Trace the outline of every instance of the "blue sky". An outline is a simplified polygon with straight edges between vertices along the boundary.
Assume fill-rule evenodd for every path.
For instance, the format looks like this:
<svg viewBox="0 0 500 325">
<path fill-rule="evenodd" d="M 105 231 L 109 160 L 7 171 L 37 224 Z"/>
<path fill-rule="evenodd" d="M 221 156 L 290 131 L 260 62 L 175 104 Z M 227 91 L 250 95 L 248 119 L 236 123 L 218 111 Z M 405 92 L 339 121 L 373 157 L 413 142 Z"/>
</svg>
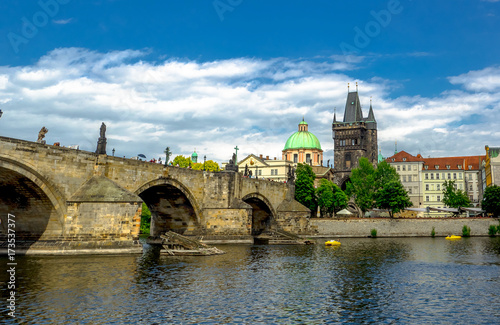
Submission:
<svg viewBox="0 0 500 325">
<path fill-rule="evenodd" d="M 109 1 L 44 0 L 38 1 L 4 1 L 0 3 L 0 107 L 4 112 L 0 125 L 0 135 L 33 140 L 42 126 L 48 127 L 47 143 L 78 144 L 84 149 L 94 151 L 101 122 L 107 123 L 108 151 L 115 146 L 117 154 L 128 156 L 144 153 L 149 157 L 158 157 L 167 145 L 177 154 L 189 154 L 196 148 L 199 153 L 220 162 L 228 160 L 235 145 L 240 147 L 240 156 L 252 153 L 279 157 L 286 141 L 304 115 L 310 130 L 318 136 L 325 151 L 325 160 L 332 159 L 331 121 L 334 109 L 342 116 L 349 81 L 352 89 L 357 81 L 366 116 L 371 96 L 379 128 L 379 147 L 385 157 L 394 152 L 394 143 L 398 140 L 398 149 L 433 157 L 484 154 L 484 145 L 500 145 L 498 123 L 500 116 L 500 1 L 488 1 L 259 1 L 253 0 L 167 1 Z"/>
</svg>

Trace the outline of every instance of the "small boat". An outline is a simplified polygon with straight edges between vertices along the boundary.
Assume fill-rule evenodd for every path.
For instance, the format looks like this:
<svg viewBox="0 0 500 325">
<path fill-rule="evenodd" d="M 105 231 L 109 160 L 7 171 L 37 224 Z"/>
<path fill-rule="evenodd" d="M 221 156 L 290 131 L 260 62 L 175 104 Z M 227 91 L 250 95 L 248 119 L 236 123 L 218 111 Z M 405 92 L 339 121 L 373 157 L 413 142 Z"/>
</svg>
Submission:
<svg viewBox="0 0 500 325">
<path fill-rule="evenodd" d="M 461 236 L 454 235 L 450 235 L 448 236 L 444 239 L 451 240 L 456 240 L 461 239 Z"/>
<path fill-rule="evenodd" d="M 339 246 L 342 244 L 338 241 L 334 240 L 330 240 L 325 242 L 325 246 Z"/>
</svg>

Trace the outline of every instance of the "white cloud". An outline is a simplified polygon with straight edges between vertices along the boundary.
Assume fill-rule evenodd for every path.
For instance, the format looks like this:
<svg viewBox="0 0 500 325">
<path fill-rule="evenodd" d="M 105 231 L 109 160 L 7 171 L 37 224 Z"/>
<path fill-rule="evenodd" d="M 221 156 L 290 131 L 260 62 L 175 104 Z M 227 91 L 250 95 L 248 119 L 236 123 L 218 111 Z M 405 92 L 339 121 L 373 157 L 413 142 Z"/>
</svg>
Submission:
<svg viewBox="0 0 500 325">
<path fill-rule="evenodd" d="M 448 78 L 452 84 L 456 84 L 463 85 L 467 90 L 476 91 L 486 91 L 491 92 L 500 90 L 500 67 L 489 67 L 482 70 L 473 71 L 457 76 L 450 77 Z"/>
<path fill-rule="evenodd" d="M 68 18 L 70 19 L 64 19 L 54 20 L 52 21 L 56 24 L 64 25 L 68 24 L 73 21 L 73 18 Z"/>
<path fill-rule="evenodd" d="M 390 92 L 396 86 L 390 81 L 374 77 L 369 80 L 357 80 L 339 69 L 340 58 L 306 60 L 239 58 L 207 62 L 170 59 L 156 63 L 140 60 L 150 52 L 129 50 L 102 53 L 76 48 L 61 48 L 50 52 L 33 65 L 17 67 L 0 67 L 0 101 L 4 114 L 0 122 L 3 136 L 34 140 L 42 126 L 48 127 L 47 143 L 59 142 L 63 145 L 79 144 L 82 150 L 95 151 L 101 121 L 107 123 L 108 153 L 115 147 L 116 155 L 130 157 L 142 152 L 149 157 L 163 156 L 163 150 L 169 145 L 174 154 L 188 155 L 196 148 L 199 155 L 221 162 L 229 160 L 236 145 L 240 148 L 239 158 L 251 153 L 281 158 L 281 151 L 288 137 L 297 130 L 297 126 L 303 116 L 309 124 L 309 130 L 317 135 L 325 152 L 325 160 L 333 160 L 331 132 L 331 124 L 335 106 L 338 120 L 342 118 L 347 93 L 346 84 L 358 82 L 363 112 L 367 116 L 371 95 L 379 132 L 379 145 L 384 155 L 390 155 L 397 139 L 398 149 L 430 156 L 482 154 L 485 144 L 500 145 L 499 135 L 486 130 L 496 130 L 496 121 L 500 120 L 500 94 L 496 92 L 500 86 L 498 67 L 491 67 L 448 78 L 452 84 L 463 85 L 464 90 L 447 91 L 433 98 L 409 97 L 390 98 Z"/>
</svg>

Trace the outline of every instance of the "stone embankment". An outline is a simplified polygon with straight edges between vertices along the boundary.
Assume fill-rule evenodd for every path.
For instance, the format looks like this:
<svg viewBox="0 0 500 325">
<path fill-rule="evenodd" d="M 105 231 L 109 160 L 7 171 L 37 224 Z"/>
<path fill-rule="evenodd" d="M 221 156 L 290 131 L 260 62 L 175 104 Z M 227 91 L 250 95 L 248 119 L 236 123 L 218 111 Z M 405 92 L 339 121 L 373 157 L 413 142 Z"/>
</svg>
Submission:
<svg viewBox="0 0 500 325">
<path fill-rule="evenodd" d="M 435 236 L 447 236 L 451 234 L 461 235 L 463 226 L 466 225 L 471 228 L 471 236 L 488 236 L 488 230 L 490 225 L 499 225 L 499 219 L 491 218 L 448 218 L 444 219 L 438 218 L 393 219 L 387 218 L 360 218 L 342 219 L 320 218 L 311 218 L 310 223 L 311 237 L 365 237 L 370 236 L 372 228 L 377 230 L 377 237 L 420 237 L 431 236 L 432 229 L 434 228 Z"/>
</svg>

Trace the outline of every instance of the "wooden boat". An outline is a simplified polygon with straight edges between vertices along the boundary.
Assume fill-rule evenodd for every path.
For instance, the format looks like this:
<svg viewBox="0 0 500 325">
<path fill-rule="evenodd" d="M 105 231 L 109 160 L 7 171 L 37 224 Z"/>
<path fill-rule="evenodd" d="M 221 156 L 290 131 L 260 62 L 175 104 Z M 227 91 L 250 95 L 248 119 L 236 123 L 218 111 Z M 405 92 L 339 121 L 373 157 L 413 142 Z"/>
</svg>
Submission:
<svg viewBox="0 0 500 325">
<path fill-rule="evenodd" d="M 330 240 L 325 242 L 325 246 L 339 246 L 342 244 L 338 241 L 334 240 Z"/>
</svg>

